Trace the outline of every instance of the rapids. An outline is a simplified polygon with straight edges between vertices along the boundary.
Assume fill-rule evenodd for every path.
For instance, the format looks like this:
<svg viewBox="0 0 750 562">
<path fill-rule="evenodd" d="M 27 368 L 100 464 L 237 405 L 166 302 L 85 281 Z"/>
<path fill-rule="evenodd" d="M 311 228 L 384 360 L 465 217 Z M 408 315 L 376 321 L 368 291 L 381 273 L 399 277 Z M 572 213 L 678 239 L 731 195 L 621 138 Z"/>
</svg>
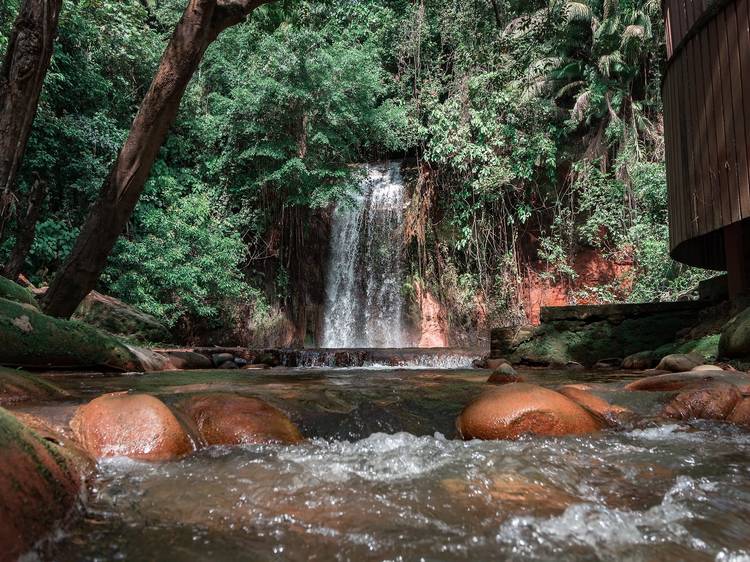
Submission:
<svg viewBox="0 0 750 562">
<path fill-rule="evenodd" d="M 453 420 L 464 404 L 481 391 L 488 372 L 473 370 L 370 370 L 281 369 L 262 372 L 182 372 L 136 376 L 62 375 L 48 377 L 86 400 L 102 392 L 129 389 L 157 393 L 166 403 L 192 392 L 228 391 L 257 396 L 284 408 L 310 439 L 302 444 L 211 448 L 176 462 L 150 464 L 118 459 L 100 462 L 80 523 L 59 539 L 51 559 L 63 561 L 84 560 L 435 560 L 750 560 L 750 434 L 727 424 L 699 422 L 689 424 L 647 423 L 586 437 L 521 439 L 515 442 L 462 441 L 455 439 Z M 665 394 L 621 391 L 631 374 L 574 373 L 574 380 L 593 384 L 597 392 L 648 417 L 659 410 Z M 76 404 L 45 403 L 23 407 L 27 411 L 64 424 Z M 549 386 L 572 380 L 569 373 L 525 371 L 527 379 Z"/>
</svg>

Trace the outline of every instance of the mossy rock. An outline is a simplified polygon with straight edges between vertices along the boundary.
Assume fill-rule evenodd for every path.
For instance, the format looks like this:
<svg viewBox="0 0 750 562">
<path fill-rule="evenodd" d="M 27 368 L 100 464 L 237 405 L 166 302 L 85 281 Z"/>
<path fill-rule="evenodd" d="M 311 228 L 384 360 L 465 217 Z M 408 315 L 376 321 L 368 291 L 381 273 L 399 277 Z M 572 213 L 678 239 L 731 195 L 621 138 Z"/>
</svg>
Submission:
<svg viewBox="0 0 750 562">
<path fill-rule="evenodd" d="M 732 318 L 722 329 L 718 352 L 721 357 L 732 358 L 746 358 L 750 357 L 750 306 Z"/>
<path fill-rule="evenodd" d="M 4 277 L 0 276 L 0 298 L 23 304 L 30 305 L 38 309 L 38 305 L 32 293 L 27 289 Z"/>
<path fill-rule="evenodd" d="M 15 560 L 48 535 L 72 510 L 78 499 L 83 475 L 80 465 L 66 447 L 49 436 L 44 436 L 29 428 L 4 409 L 0 408 L 0 543 L 2 550 L 0 557 L 4 560 Z"/>
<path fill-rule="evenodd" d="M 69 396 L 67 392 L 51 384 L 36 376 L 24 371 L 11 369 L 0 367 L 0 405 L 7 405 L 20 402 L 50 400 L 60 399 Z"/>
<path fill-rule="evenodd" d="M 73 316 L 74 319 L 96 327 L 109 333 L 148 342 L 167 342 L 171 340 L 171 335 L 168 329 L 154 317 L 113 297 L 101 294 L 95 291 L 91 291 L 77 308 Z"/>
<path fill-rule="evenodd" d="M 520 362 L 559 365 L 563 365 L 571 361 L 590 366 L 603 358 L 617 357 L 621 358 L 674 341 L 677 332 L 689 324 L 689 318 L 683 314 L 661 314 L 640 318 L 627 318 L 619 322 L 613 322 L 605 320 L 589 322 L 573 320 L 549 322 L 538 327 L 531 338 L 519 345 L 510 357 L 513 363 Z"/>
<path fill-rule="evenodd" d="M 47 316 L 31 307 L 4 299 L 0 299 L 0 365 L 34 368 L 73 367 L 95 367 L 123 371 L 133 371 L 142 370 L 142 363 L 129 347 L 113 337 L 83 323 L 59 319 Z"/>
</svg>

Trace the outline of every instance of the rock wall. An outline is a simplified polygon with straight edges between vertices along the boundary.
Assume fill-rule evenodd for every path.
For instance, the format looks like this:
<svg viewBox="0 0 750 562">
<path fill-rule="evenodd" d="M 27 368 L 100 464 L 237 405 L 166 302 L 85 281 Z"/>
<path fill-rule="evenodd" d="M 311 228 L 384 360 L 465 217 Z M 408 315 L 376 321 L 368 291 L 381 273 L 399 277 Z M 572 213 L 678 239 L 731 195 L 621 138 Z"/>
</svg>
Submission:
<svg viewBox="0 0 750 562">
<path fill-rule="evenodd" d="M 598 250 L 590 248 L 582 248 L 576 254 L 571 267 L 575 273 L 575 278 L 551 278 L 547 273 L 548 267 L 541 261 L 531 261 L 523 274 L 520 298 L 529 323 L 535 325 L 539 324 L 542 307 L 573 305 L 571 304 L 597 304 L 601 302 L 591 290 L 598 287 L 611 286 L 616 296 L 623 298 L 628 295 L 631 285 L 628 274 L 633 270 L 633 263 L 627 261 L 619 262 L 606 259 Z"/>
</svg>

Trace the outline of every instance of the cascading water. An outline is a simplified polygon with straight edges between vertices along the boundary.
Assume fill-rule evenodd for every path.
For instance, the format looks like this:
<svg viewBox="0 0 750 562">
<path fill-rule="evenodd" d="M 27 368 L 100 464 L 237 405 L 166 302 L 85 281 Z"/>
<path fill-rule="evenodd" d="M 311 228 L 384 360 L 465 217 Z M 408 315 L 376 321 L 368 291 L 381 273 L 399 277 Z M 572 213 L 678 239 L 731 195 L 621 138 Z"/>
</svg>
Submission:
<svg viewBox="0 0 750 562">
<path fill-rule="evenodd" d="M 389 164 L 369 164 L 365 166 L 366 176 L 361 185 L 361 192 L 354 197 L 353 204 L 348 202 L 338 205 L 333 218 L 331 245 L 326 286 L 326 300 L 322 346 L 328 348 L 371 347 L 406 347 L 402 317 L 403 301 L 401 293 L 402 277 L 401 253 L 403 229 L 403 182 L 400 172 L 400 163 L 394 162 Z"/>
</svg>

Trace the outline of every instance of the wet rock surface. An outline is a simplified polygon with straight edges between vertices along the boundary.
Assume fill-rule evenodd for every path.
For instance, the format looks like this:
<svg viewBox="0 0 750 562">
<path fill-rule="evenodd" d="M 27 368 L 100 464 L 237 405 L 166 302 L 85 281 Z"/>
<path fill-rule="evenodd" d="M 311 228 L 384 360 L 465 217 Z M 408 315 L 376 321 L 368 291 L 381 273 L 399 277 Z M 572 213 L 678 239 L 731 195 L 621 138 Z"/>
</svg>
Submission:
<svg viewBox="0 0 750 562">
<path fill-rule="evenodd" d="M 684 372 L 689 371 L 705 363 L 705 359 L 701 356 L 694 353 L 688 354 L 671 354 L 663 357 L 656 367 L 657 370 L 660 370 L 674 372 Z"/>
<path fill-rule="evenodd" d="M 91 291 L 80 304 L 73 315 L 74 319 L 96 327 L 109 333 L 117 335 L 122 335 L 139 340 L 151 342 L 168 342 L 172 338 L 168 329 L 154 317 L 114 297 Z"/>
<path fill-rule="evenodd" d="M 93 457 L 111 457 L 122 456 L 140 460 L 157 461 L 169 460 L 183 456 L 193 451 L 193 445 L 187 433 L 169 408 L 156 397 L 145 394 L 114 393 L 100 396 L 77 410 L 70 424 L 76 438 Z"/>
<path fill-rule="evenodd" d="M 81 463 L 76 461 L 65 445 L 50 432 L 39 434 L 0 407 L 0 560 L 15 560 L 48 535 L 76 506 L 84 474 Z"/>
<path fill-rule="evenodd" d="M 72 367 L 90 367 L 94 366 L 123 371 L 134 371 L 143 370 L 141 362 L 131 349 L 113 337 L 85 324 L 79 322 L 63 320 L 46 316 L 31 306 L 17 303 L 0 298 L 0 364 L 8 366 L 17 366 L 29 368 Z"/>
<path fill-rule="evenodd" d="M 0 406 L 7 406 L 13 404 L 23 402 L 62 399 L 70 395 L 63 390 L 28 372 L 0 367 Z"/>
<path fill-rule="evenodd" d="M 487 391 L 467 406 L 458 417 L 456 424 L 459 434 L 465 439 L 514 439 L 527 434 L 553 436 L 591 433 L 601 429 L 601 424 L 576 403 L 559 393 L 539 386 L 525 383 L 512 383 Z"/>
<path fill-rule="evenodd" d="M 671 418 L 685 420 L 697 419 L 716 420 L 724 420 L 731 414 L 735 407 L 742 399 L 742 395 L 736 386 L 723 382 L 712 381 L 696 383 L 682 389 L 664 408 L 664 415 Z"/>
<path fill-rule="evenodd" d="M 299 443 L 302 439 L 300 432 L 286 414 L 260 399 L 224 393 L 193 396 L 178 404 L 178 408 L 194 423 L 201 440 L 208 445 L 230 445 L 272 443 Z"/>
</svg>

